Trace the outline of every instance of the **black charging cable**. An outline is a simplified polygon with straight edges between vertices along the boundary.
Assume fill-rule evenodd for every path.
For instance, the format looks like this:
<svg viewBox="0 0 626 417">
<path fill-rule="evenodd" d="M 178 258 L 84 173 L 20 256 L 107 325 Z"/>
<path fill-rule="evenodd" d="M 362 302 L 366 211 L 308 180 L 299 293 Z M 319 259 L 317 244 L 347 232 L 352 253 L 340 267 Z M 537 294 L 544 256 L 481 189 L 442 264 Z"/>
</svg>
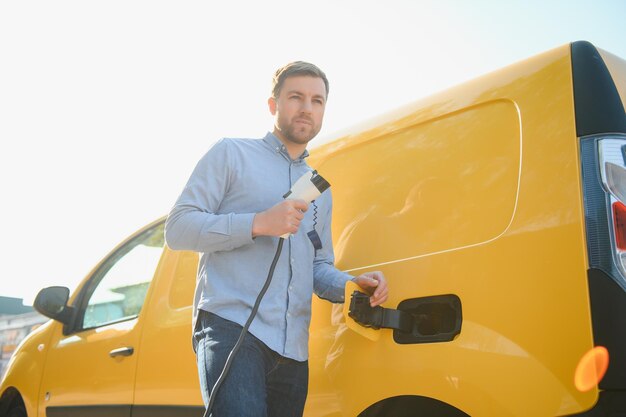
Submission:
<svg viewBox="0 0 626 417">
<path fill-rule="evenodd" d="M 241 345 L 252 322 L 257 313 L 261 301 L 268 289 L 272 279 L 276 265 L 280 256 L 285 238 L 280 238 L 278 244 L 277 249 L 270 267 L 265 283 L 256 300 L 250 315 L 247 320 L 234 347 L 229 354 L 223 369 L 214 386 L 210 393 L 208 406 L 203 417 L 209 417 L 218 391 L 221 385 L 226 377 L 231 366 L 234 358 Z"/>
</svg>

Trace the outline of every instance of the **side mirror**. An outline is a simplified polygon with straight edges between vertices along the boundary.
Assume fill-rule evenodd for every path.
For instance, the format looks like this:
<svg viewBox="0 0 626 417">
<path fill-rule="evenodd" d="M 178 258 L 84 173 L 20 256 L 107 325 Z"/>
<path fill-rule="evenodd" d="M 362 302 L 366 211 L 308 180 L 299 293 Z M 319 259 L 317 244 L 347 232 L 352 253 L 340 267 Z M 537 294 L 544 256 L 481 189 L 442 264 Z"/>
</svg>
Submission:
<svg viewBox="0 0 626 417">
<path fill-rule="evenodd" d="M 69 298 L 70 290 L 65 287 L 54 286 L 42 289 L 36 297 L 33 306 L 38 312 L 45 316 L 53 319 L 59 321 L 64 324 L 69 324 L 71 318 L 70 307 L 67 306 L 67 302 Z"/>
</svg>

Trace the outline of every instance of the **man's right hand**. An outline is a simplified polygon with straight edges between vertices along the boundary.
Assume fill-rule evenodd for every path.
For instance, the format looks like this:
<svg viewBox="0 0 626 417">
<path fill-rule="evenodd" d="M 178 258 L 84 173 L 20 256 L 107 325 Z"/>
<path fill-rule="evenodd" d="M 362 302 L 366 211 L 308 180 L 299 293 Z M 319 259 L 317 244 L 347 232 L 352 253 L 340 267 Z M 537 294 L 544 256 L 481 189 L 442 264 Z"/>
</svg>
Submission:
<svg viewBox="0 0 626 417">
<path fill-rule="evenodd" d="M 274 236 L 278 237 L 287 234 L 293 234 L 297 232 L 301 221 L 304 217 L 304 213 L 308 208 L 308 204 L 306 201 L 297 199 L 289 199 L 280 202 L 267 210 L 256 214 L 253 221 L 252 230 L 252 237 L 263 236 Z"/>
</svg>

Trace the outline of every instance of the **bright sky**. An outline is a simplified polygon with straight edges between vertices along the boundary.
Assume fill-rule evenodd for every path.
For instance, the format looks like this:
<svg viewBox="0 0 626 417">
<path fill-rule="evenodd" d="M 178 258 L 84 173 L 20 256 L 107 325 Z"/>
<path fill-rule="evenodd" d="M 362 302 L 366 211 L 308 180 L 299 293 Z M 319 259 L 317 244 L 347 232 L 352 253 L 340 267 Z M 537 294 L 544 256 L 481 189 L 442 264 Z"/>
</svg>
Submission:
<svg viewBox="0 0 626 417">
<path fill-rule="evenodd" d="M 626 59 L 626 1 L 527 0 L 523 1 L 318 0 L 305 3 L 290 1 L 85 1 L 0 1 L 0 254 L 0 295 L 24 298 L 29 304 L 40 288 L 51 285 L 75 286 L 103 256 L 133 231 L 168 212 L 200 156 L 220 137 L 260 137 L 273 127 L 266 103 L 274 69 L 296 59 L 315 63 L 327 73 L 331 84 L 324 128 L 313 145 L 363 120 L 541 52 L 577 40 L 585 40 Z"/>
</svg>

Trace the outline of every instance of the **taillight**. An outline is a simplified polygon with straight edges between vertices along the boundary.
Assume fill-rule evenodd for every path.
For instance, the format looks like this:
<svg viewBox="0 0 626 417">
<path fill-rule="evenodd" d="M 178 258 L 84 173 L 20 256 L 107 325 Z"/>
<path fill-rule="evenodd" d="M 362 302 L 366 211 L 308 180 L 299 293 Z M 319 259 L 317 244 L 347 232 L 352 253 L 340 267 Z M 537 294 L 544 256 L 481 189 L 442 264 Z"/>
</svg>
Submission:
<svg viewBox="0 0 626 417">
<path fill-rule="evenodd" d="M 626 290 L 626 135 L 614 134 L 583 138 L 581 145 L 585 210 L 590 267 L 604 270 L 615 279 Z"/>
<path fill-rule="evenodd" d="M 614 224 L 613 224 L 615 239 L 616 248 L 620 257 L 622 252 L 626 251 L 626 207 L 621 201 L 613 202 L 613 218 Z"/>
</svg>

